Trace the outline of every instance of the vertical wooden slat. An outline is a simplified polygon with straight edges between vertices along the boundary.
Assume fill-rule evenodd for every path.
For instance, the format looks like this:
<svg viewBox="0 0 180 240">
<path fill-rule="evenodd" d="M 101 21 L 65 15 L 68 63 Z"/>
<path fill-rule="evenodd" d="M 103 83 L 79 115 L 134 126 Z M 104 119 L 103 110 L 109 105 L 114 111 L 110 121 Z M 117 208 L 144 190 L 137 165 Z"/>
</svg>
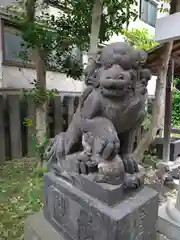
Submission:
<svg viewBox="0 0 180 240">
<path fill-rule="evenodd" d="M 0 147 L 1 145 L 0 154 L 0 164 L 1 164 L 6 160 L 5 149 L 5 138 L 4 123 L 4 111 L 3 102 L 3 98 L 4 97 L 0 96 Z"/>
<path fill-rule="evenodd" d="M 36 135 L 36 111 L 35 104 L 32 100 L 32 99 L 29 98 L 27 101 L 28 107 L 28 119 L 32 120 L 32 126 L 30 127 L 28 127 L 28 142 L 27 140 L 28 144 L 28 157 L 34 157 L 36 155 L 35 144 L 33 137 L 34 136 Z"/>
<path fill-rule="evenodd" d="M 47 110 L 46 115 L 46 134 L 48 137 L 49 138 L 53 137 L 52 136 L 52 132 L 53 118 L 53 101 L 51 98 L 47 103 L 46 108 L 47 106 L 46 110 L 47 108 L 46 112 Z"/>
<path fill-rule="evenodd" d="M 57 95 L 54 99 L 54 131 L 55 135 L 63 131 L 63 107 L 62 105 L 63 101 L 62 97 L 58 96 Z"/>
<path fill-rule="evenodd" d="M 75 110 L 75 112 L 79 104 L 79 96 L 76 96 L 74 102 Z"/>
<path fill-rule="evenodd" d="M 15 158 L 22 158 L 22 146 L 21 131 L 20 112 L 20 99 L 19 95 L 9 95 L 8 98 L 9 115 L 10 119 L 10 131 L 11 153 L 12 159 Z"/>
<path fill-rule="evenodd" d="M 28 131 L 27 127 L 24 123 L 25 119 L 27 116 L 27 108 L 28 110 L 27 102 L 25 100 L 21 99 L 20 100 L 20 112 L 21 126 L 21 130 L 22 146 L 22 152 L 23 156 L 27 156 L 27 143 L 28 139 L 27 134 L 28 136 Z"/>
<path fill-rule="evenodd" d="M 68 102 L 68 126 L 70 124 L 75 110 L 75 104 L 74 106 L 75 98 L 73 97 L 69 97 Z"/>
</svg>

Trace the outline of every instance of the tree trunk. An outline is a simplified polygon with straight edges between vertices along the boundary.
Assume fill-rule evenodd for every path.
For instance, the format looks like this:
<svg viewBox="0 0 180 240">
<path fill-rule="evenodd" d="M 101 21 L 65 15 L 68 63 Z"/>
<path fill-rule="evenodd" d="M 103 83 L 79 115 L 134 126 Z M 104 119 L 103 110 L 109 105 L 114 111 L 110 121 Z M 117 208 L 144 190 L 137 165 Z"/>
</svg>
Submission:
<svg viewBox="0 0 180 240">
<path fill-rule="evenodd" d="M 87 71 L 88 67 L 92 64 L 94 63 L 94 58 L 98 49 L 99 34 L 101 22 L 101 17 L 103 9 L 103 0 L 94 0 L 94 2 L 92 12 L 92 17 L 91 30 L 90 43 L 88 55 L 88 63 L 85 71 Z M 83 88 L 85 88 L 86 87 L 85 82 Z"/>
<path fill-rule="evenodd" d="M 43 104 L 38 104 L 36 108 L 36 127 L 37 139 L 40 144 L 42 144 L 44 140 L 44 136 L 46 132 L 46 103 L 41 103 Z M 43 91 L 41 92 L 43 93 L 46 89 L 46 70 L 44 62 L 42 55 L 39 51 L 37 51 L 36 64 L 36 71 L 37 83 L 36 87 Z"/>
<path fill-rule="evenodd" d="M 46 132 L 46 102 L 39 104 L 36 106 L 36 137 L 39 145 L 43 145 Z M 42 89 L 42 95 L 46 89 L 46 69 L 44 61 L 43 54 L 39 51 L 37 49 L 36 64 L 36 71 L 37 83 L 36 87 L 39 88 L 40 92 Z M 40 158 L 40 164 L 43 165 L 43 154 L 41 154 Z"/>
<path fill-rule="evenodd" d="M 34 21 L 36 4 L 37 0 L 26 0 L 25 2 L 26 20 L 28 22 L 32 22 Z"/>
<path fill-rule="evenodd" d="M 36 107 L 36 136 L 38 144 L 38 145 L 42 145 L 44 143 L 44 139 L 46 132 L 46 104 L 44 101 L 42 104 L 38 104 Z M 44 51 L 39 49 L 36 49 L 36 78 L 37 82 L 36 87 L 37 88 L 42 91 L 42 95 L 46 89 L 46 69 L 44 59 Z M 26 12 L 26 21 L 29 22 L 33 23 L 35 20 L 36 4 L 37 0 L 26 0 L 25 4 Z M 40 159 L 40 165 L 43 166 L 43 154 L 41 154 Z"/>
<path fill-rule="evenodd" d="M 149 130 L 145 135 L 138 145 L 134 152 L 135 157 L 140 162 L 142 158 L 144 153 L 148 148 L 152 142 L 155 138 L 157 133 L 157 130 L 161 127 L 162 119 L 164 115 L 164 106 L 166 85 L 166 81 L 168 66 L 170 58 L 173 45 L 173 41 L 169 42 L 164 45 L 164 50 L 162 66 L 159 73 L 159 77 L 157 80 L 156 87 L 155 100 L 153 104 L 152 117 L 152 121 Z"/>
<path fill-rule="evenodd" d="M 96 51 L 97 51 L 98 47 L 99 34 L 101 22 L 101 17 L 103 9 L 103 0 L 95 0 L 93 6 L 92 13 L 92 17 L 91 30 L 90 43 L 88 57 L 88 63 L 91 59 L 91 58 Z"/>
</svg>

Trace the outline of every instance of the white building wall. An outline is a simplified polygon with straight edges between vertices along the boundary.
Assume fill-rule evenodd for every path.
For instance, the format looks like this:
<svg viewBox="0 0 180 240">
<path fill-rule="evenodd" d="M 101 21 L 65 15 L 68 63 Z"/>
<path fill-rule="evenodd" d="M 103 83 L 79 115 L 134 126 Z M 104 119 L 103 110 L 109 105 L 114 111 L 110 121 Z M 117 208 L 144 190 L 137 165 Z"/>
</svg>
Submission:
<svg viewBox="0 0 180 240">
<path fill-rule="evenodd" d="M 30 83 L 33 82 L 33 79 L 36 79 L 36 74 L 35 70 L 30 69 L 26 68 L 21 68 L 6 66 L 2 66 L 2 83 L 1 87 L 6 88 L 31 88 L 35 87 Z M 55 88 L 60 91 L 81 92 L 82 90 L 82 82 L 80 81 L 76 81 L 71 78 L 69 78 L 64 74 L 56 72 L 48 71 L 47 72 L 47 89 L 51 89 Z"/>
<path fill-rule="evenodd" d="M 2 63 L 2 46 L 1 37 L 0 40 L 0 88 L 31 88 L 34 86 L 30 83 L 36 78 L 35 70 L 33 69 L 25 68 L 21 68 L 8 66 L 4 66 Z M 61 73 L 57 72 L 47 71 L 47 88 L 50 89 L 56 88 L 60 91 L 81 92 L 82 90 L 82 82 L 76 80 L 76 81 L 71 78 L 67 77 L 66 74 Z M 1 28 L 0 30 L 1 33 Z M 1 23 L 0 26 L 1 27 Z"/>
</svg>

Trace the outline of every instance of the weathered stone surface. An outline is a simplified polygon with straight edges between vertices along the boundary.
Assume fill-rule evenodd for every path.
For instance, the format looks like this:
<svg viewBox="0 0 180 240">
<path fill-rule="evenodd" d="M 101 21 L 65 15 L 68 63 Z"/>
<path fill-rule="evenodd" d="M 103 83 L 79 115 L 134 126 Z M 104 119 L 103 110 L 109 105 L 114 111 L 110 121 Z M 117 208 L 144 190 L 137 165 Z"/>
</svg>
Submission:
<svg viewBox="0 0 180 240">
<path fill-rule="evenodd" d="M 133 175 L 139 172 L 136 156 L 133 153 L 136 131 L 140 126 L 145 116 L 147 95 L 147 88 L 148 82 L 151 78 L 151 72 L 144 67 L 147 59 L 147 53 L 142 50 L 138 50 L 124 42 L 112 43 L 98 51 L 92 63 L 85 72 L 85 80 L 87 87 L 82 93 L 78 107 L 66 132 L 56 135 L 46 152 L 49 160 L 49 169 L 56 172 L 57 175 L 64 175 L 64 172 L 71 171 L 70 166 L 64 165 L 64 159 L 70 155 L 81 152 L 77 160 L 79 163 L 71 166 L 80 174 L 89 174 L 92 170 L 87 163 L 91 163 L 91 166 L 97 164 L 94 171 L 99 172 L 101 182 L 116 183 L 116 177 L 124 177 L 121 181 L 122 183 L 126 173 Z M 139 179 L 132 178 L 130 177 L 125 185 L 130 188 L 140 186 Z"/>
<path fill-rule="evenodd" d="M 24 240 L 65 240 L 65 238 L 53 228 L 51 224 L 45 218 L 43 212 L 39 212 L 27 218 L 27 219 L 25 222 L 25 231 Z M 157 233 L 157 239 L 155 240 L 170 240 L 163 235 L 159 233 Z M 156 239 L 151 239 L 154 240 Z M 119 238 L 118 240 L 120 240 Z"/>
<path fill-rule="evenodd" d="M 73 185 L 78 188 L 85 193 L 105 203 L 110 206 L 111 206 L 118 203 L 123 200 L 126 196 L 126 195 L 131 196 L 137 190 L 135 189 L 125 189 L 122 183 L 117 183 L 119 184 L 114 185 L 103 183 L 99 183 L 93 180 L 97 177 L 96 173 L 91 174 L 87 175 L 83 174 L 80 175 L 74 172 L 73 177 L 74 175 L 74 180 Z M 139 172 L 141 173 L 137 173 L 137 174 L 143 183 L 144 180 L 144 173 Z M 55 178 L 57 177 L 52 174 L 51 173 L 52 178 L 57 179 Z"/>
<path fill-rule="evenodd" d="M 55 228 L 58 232 L 62 233 L 66 240 L 82 240 L 86 239 L 91 240 L 137 240 L 151 240 L 156 239 L 156 223 L 158 208 L 158 195 L 156 191 L 147 188 L 139 189 L 131 196 L 126 196 L 126 199 L 118 203 L 118 196 L 116 196 L 116 204 L 112 206 L 107 206 L 109 205 L 92 197 L 71 184 L 57 177 L 51 173 L 45 175 L 45 206 L 44 210 L 46 218 Z"/>
<path fill-rule="evenodd" d="M 25 229 L 24 240 L 65 240 L 63 236 L 60 235 L 52 226 L 45 218 L 43 212 L 39 212 L 27 218 L 27 219 L 25 222 Z"/>
</svg>

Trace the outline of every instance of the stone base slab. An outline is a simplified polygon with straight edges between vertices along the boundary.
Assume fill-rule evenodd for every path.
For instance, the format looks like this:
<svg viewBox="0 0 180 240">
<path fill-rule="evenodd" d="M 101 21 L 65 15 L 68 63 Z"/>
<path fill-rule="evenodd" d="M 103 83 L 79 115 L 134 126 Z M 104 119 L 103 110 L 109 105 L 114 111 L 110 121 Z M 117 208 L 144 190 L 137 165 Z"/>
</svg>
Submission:
<svg viewBox="0 0 180 240">
<path fill-rule="evenodd" d="M 65 240 L 52 226 L 45 218 L 43 212 L 40 212 L 33 215 L 29 216 L 25 222 L 25 227 L 24 240 Z"/>
<path fill-rule="evenodd" d="M 173 210 L 172 208 L 168 207 L 168 203 L 164 203 L 159 209 L 158 218 L 158 231 L 161 233 L 170 240 L 179 240 L 180 238 L 180 222 L 178 221 L 176 221 L 177 215 L 177 211 L 178 210 L 174 209 L 176 211 L 175 215 L 173 212 Z M 180 219 L 180 212 L 179 214 L 179 221 Z M 174 216 L 173 218 L 173 214 Z"/>
<path fill-rule="evenodd" d="M 43 212 L 40 212 L 33 215 L 29 216 L 25 222 L 25 229 L 24 240 L 65 240 L 63 236 L 59 234 L 45 218 Z M 160 234 L 158 232 L 157 237 L 157 239 L 155 240 L 171 240 Z M 154 240 L 156 239 L 151 239 Z"/>
<path fill-rule="evenodd" d="M 136 191 L 132 196 L 128 196 L 123 201 L 116 199 L 116 204 L 111 206 L 91 196 L 64 180 L 50 173 L 45 174 L 45 204 L 44 211 L 46 219 L 52 224 L 52 226 L 68 240 L 82 240 L 86 239 L 91 240 L 130 240 L 134 239 L 141 240 L 149 240 L 156 239 L 156 223 L 158 212 L 158 193 L 154 190 L 145 187 Z"/>
</svg>

